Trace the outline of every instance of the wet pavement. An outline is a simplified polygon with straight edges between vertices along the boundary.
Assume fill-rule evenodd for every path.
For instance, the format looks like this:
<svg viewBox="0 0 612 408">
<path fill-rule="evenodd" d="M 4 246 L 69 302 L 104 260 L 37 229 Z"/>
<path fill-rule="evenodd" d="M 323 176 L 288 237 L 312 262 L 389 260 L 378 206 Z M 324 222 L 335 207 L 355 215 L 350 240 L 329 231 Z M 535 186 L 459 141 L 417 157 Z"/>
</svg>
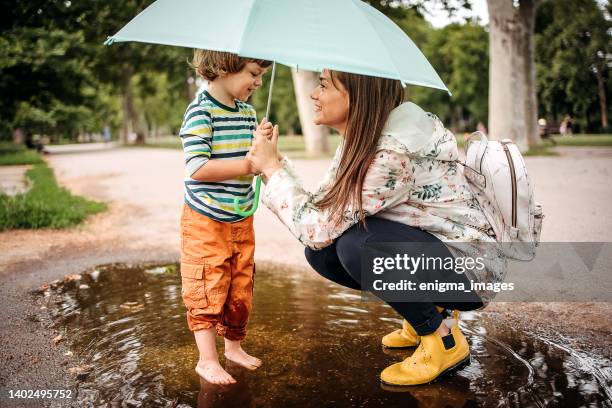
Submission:
<svg viewBox="0 0 612 408">
<path fill-rule="evenodd" d="M 341 406 L 432 407 L 510 406 L 515 407 L 612 407 L 612 361 L 572 350 L 562 336 L 538 337 L 505 326 L 477 312 L 462 314 L 462 328 L 471 345 L 472 363 L 456 375 L 429 385 L 399 389 L 382 389 L 378 379 L 379 371 L 409 355 L 410 351 L 382 351 L 380 337 L 402 323 L 390 308 L 378 301 L 364 301 L 358 293 L 319 279 L 305 279 L 297 273 L 283 268 L 258 268 L 255 289 L 255 304 L 244 349 L 265 361 L 263 367 L 253 372 L 222 362 L 239 383 L 231 386 L 213 386 L 199 379 L 193 368 L 198 358 L 192 334 L 187 330 L 177 265 L 113 265 L 100 267 L 81 275 L 71 275 L 38 294 L 53 316 L 55 327 L 63 332 L 60 341 L 67 343 L 79 362 L 79 403 L 97 406 L 252 407 L 337 407 Z"/>
</svg>

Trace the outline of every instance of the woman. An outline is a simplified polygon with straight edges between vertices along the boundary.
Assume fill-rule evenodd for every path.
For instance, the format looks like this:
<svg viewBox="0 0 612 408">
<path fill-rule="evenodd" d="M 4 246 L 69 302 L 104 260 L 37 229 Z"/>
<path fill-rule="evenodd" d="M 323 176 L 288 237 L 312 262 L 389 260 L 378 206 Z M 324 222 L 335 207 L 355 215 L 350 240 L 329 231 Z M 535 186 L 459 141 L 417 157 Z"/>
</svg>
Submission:
<svg viewBox="0 0 612 408">
<path fill-rule="evenodd" d="M 274 128 L 273 139 L 256 138 L 247 157 L 262 174 L 266 185 L 262 200 L 306 247 L 306 258 L 313 268 L 324 277 L 349 288 L 361 289 L 360 253 L 368 242 L 424 242 L 439 244 L 449 256 L 455 256 L 467 247 L 483 253 L 481 243 L 495 242 L 490 227 L 457 166 L 458 151 L 455 138 L 435 116 L 426 113 L 415 104 L 403 101 L 404 91 L 400 81 L 325 70 L 320 77 L 320 85 L 310 94 L 315 106 L 315 123 L 335 128 L 343 138 L 326 176 L 315 193 L 305 191 L 287 159 L 281 158 L 277 151 L 278 127 Z M 413 385 L 426 383 L 469 362 L 469 346 L 455 319 L 447 319 L 446 309 L 472 310 L 483 306 L 482 299 L 474 295 L 462 303 L 436 304 L 432 301 L 386 302 L 405 319 L 402 328 L 384 337 L 382 342 L 385 347 L 403 347 L 418 346 L 414 354 L 402 362 L 387 367 L 380 375 L 383 383 L 395 385 Z M 499 281 L 503 272 L 503 261 L 496 252 L 487 254 L 487 267 L 480 275 L 470 277 L 478 281 Z M 470 243 L 461 250 L 453 249 L 453 243 Z M 457 274 L 457 279 L 467 280 L 466 276 Z"/>
</svg>

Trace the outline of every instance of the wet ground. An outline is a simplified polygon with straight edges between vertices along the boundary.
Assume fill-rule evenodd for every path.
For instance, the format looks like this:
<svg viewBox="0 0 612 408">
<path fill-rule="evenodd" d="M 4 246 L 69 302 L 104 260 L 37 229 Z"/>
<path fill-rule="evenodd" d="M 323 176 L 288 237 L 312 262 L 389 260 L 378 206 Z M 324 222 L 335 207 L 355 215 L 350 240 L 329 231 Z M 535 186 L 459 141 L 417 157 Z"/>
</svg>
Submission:
<svg viewBox="0 0 612 408">
<path fill-rule="evenodd" d="M 76 375 L 80 378 L 79 403 L 97 406 L 264 407 L 412 406 L 435 407 L 507 406 L 516 407 L 612 407 L 612 362 L 596 355 L 578 352 L 569 347 L 561 336 L 536 337 L 500 324 L 477 312 L 462 314 L 462 327 L 471 345 L 472 363 L 456 375 L 431 385 L 389 390 L 381 388 L 377 376 L 386 366 L 409 355 L 410 351 L 384 352 L 379 344 L 382 335 L 399 327 L 400 321 L 390 308 L 377 301 L 363 301 L 359 293 L 319 280 L 306 280 L 286 269 L 258 269 L 255 290 L 255 306 L 244 348 L 264 360 L 263 368 L 252 372 L 224 363 L 238 381 L 236 385 L 220 387 L 201 382 L 194 371 L 197 354 L 192 334 L 187 330 L 177 265 L 147 266 L 110 265 L 79 275 L 69 275 L 63 282 L 54 284 L 39 295 L 39 301 L 46 304 L 54 318 L 55 326 L 63 332 L 60 342 L 67 342 L 81 365 Z"/>
</svg>

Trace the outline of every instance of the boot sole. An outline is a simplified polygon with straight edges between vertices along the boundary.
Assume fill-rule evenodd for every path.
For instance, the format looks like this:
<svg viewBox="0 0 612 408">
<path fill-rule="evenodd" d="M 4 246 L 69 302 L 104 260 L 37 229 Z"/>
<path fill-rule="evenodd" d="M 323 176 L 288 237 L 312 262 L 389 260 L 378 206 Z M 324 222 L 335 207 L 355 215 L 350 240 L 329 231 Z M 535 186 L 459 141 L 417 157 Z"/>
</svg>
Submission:
<svg viewBox="0 0 612 408">
<path fill-rule="evenodd" d="M 382 348 L 388 350 L 405 350 L 412 349 L 418 347 L 418 343 L 417 345 L 405 346 L 387 346 L 383 344 L 382 343 Z"/>
<path fill-rule="evenodd" d="M 386 387 L 396 390 L 403 388 L 421 385 L 425 385 L 432 384 L 436 382 L 443 377 L 447 377 L 459 371 L 465 367 L 471 364 L 471 354 L 468 354 L 468 356 L 454 365 L 446 369 L 440 373 L 437 377 L 430 381 L 418 384 L 408 385 L 402 385 L 390 383 L 386 382 L 381 379 L 381 384 Z"/>
</svg>

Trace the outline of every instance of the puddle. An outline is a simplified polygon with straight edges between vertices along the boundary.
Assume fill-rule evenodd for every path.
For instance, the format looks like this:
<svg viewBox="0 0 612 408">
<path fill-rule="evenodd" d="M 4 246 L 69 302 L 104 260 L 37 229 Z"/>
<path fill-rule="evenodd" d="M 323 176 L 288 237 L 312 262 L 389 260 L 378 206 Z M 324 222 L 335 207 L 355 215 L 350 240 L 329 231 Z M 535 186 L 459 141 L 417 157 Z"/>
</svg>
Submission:
<svg viewBox="0 0 612 408">
<path fill-rule="evenodd" d="M 362 301 L 358 293 L 321 280 L 316 280 L 283 270 L 257 270 L 254 310 L 244 348 L 265 362 L 255 373 L 228 364 L 227 369 L 238 381 L 237 385 L 220 387 L 201 382 L 193 370 L 198 357 L 192 334 L 187 330 L 177 265 L 134 266 L 114 265 L 98 268 L 95 272 L 69 277 L 68 282 L 51 286 L 45 293 L 57 326 L 65 330 L 63 337 L 85 368 L 78 394 L 80 403 L 97 406 L 246 407 L 335 407 L 339 406 L 374 407 L 469 407 L 474 406 L 549 407 L 612 407 L 612 362 L 575 352 L 560 341 L 530 337 L 473 313 L 463 313 L 461 323 L 471 345 L 473 363 L 455 375 L 433 384 L 392 391 L 381 388 L 377 375 L 387 366 L 407 356 L 410 352 L 382 352 L 380 336 L 399 327 L 401 322 L 390 308 L 380 302 Z"/>
</svg>

